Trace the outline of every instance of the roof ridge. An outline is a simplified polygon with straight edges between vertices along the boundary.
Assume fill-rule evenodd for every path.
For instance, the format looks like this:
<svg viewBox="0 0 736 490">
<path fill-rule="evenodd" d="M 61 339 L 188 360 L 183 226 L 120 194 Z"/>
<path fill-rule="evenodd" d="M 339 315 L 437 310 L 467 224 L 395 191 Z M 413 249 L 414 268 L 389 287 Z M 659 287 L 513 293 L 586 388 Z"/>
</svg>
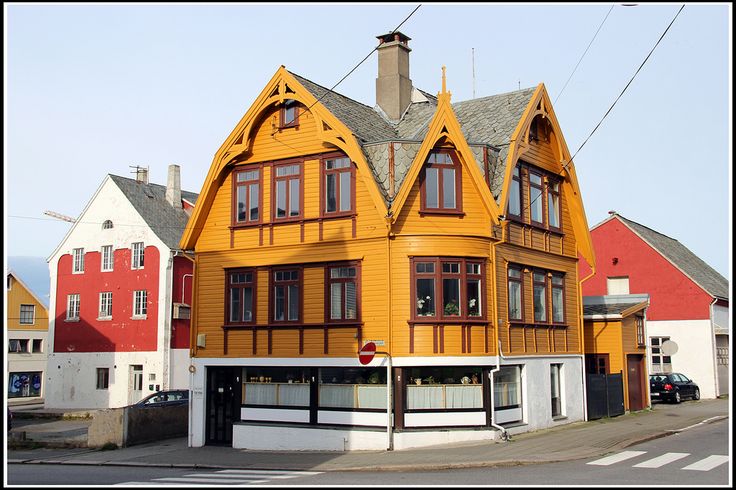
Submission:
<svg viewBox="0 0 736 490">
<path fill-rule="evenodd" d="M 300 78 L 317 86 L 325 90 L 330 93 L 332 93 L 346 99 L 361 105 L 371 110 L 376 110 L 370 106 L 352 98 L 328 88 L 324 86 L 305 77 L 295 73 L 287 70 L 287 72 L 296 77 Z"/>
<path fill-rule="evenodd" d="M 167 187 L 166 185 L 149 182 L 147 183 L 141 182 L 133 178 L 121 176 L 114 174 L 107 174 L 112 178 L 123 179 L 127 181 L 140 183 L 140 184 L 156 186 L 166 189 Z M 181 192 L 185 192 L 189 194 L 193 194 L 198 196 L 198 192 L 189 191 L 181 188 Z"/>
<path fill-rule="evenodd" d="M 617 213 L 615 215 L 629 222 L 647 229 L 648 230 L 661 236 L 674 241 L 681 243 L 676 239 L 655 230 L 647 226 L 632 220 L 624 217 Z"/>
<path fill-rule="evenodd" d="M 489 95 L 482 97 L 467 99 L 459 101 L 453 103 L 453 105 L 458 104 L 469 102 L 480 101 L 496 97 L 502 96 L 506 96 L 512 94 L 524 92 L 531 90 L 535 90 L 537 87 L 526 87 L 528 88 L 521 89 Z"/>
</svg>

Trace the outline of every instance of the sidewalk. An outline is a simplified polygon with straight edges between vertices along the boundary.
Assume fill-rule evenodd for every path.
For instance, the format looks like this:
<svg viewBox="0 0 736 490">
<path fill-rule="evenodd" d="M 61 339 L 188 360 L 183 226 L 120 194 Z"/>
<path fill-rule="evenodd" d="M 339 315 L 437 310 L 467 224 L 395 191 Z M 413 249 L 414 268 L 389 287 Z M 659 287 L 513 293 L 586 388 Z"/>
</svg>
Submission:
<svg viewBox="0 0 736 490">
<path fill-rule="evenodd" d="M 8 450 L 7 464 L 53 463 L 63 464 L 149 466 L 225 469 L 306 470 L 318 471 L 403 470 L 435 470 L 451 468 L 504 466 L 556 462 L 595 457 L 620 450 L 636 443 L 669 435 L 701 423 L 711 423 L 728 418 L 730 414 L 730 403 L 728 399 L 686 401 L 678 405 L 654 404 L 653 409 L 608 419 L 576 423 L 536 432 L 517 435 L 507 442 L 481 442 L 447 445 L 428 448 L 393 451 L 314 452 L 308 451 L 286 452 L 253 451 L 214 446 L 187 448 L 187 438 L 172 439 L 114 450 L 60 449 Z"/>
</svg>

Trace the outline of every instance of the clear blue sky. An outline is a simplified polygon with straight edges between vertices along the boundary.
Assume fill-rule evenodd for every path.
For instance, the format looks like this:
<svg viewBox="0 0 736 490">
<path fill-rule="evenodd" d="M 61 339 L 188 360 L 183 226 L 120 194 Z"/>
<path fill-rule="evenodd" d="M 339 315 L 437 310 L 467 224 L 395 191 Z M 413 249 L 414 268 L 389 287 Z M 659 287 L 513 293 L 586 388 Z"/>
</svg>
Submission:
<svg viewBox="0 0 736 490">
<path fill-rule="evenodd" d="M 48 257 L 71 226 L 42 214 L 46 209 L 77 217 L 108 173 L 132 177 L 130 165 L 150 166 L 150 182 L 165 184 L 168 164 L 180 164 L 183 189 L 199 193 L 215 152 L 280 65 L 323 86 L 331 87 L 377 46 L 376 36 L 392 31 L 418 4 L 96 4 L 5 4 L 5 165 L 5 255 Z M 574 159 L 589 226 L 606 219 L 609 209 L 678 240 L 730 280 L 732 220 L 731 4 L 688 4 L 616 106 Z M 416 87 L 434 94 L 440 90 L 441 66 L 447 66 L 447 84 L 454 102 L 473 98 L 473 49 L 476 98 L 545 83 L 570 151 L 575 153 L 631 78 L 683 4 L 640 4 L 633 8 L 610 4 L 442 4 L 426 3 L 399 29 L 411 38 L 411 79 Z M 335 90 L 373 107 L 377 60 L 375 52 Z M 610 9 L 610 14 L 561 96 L 560 92 Z"/>
</svg>

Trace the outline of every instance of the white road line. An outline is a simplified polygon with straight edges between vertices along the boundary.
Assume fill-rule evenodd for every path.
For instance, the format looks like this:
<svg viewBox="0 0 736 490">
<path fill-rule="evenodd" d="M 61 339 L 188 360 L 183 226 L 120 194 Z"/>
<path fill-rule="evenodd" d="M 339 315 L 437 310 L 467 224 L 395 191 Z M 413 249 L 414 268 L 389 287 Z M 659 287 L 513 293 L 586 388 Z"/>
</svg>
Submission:
<svg viewBox="0 0 736 490">
<path fill-rule="evenodd" d="M 643 462 L 635 465 L 632 467 L 651 468 L 658 468 L 667 464 L 689 456 L 690 453 L 666 453 L 666 454 Z"/>
<path fill-rule="evenodd" d="M 605 466 L 620 462 L 646 453 L 646 451 L 623 451 L 623 452 L 591 462 L 586 463 L 592 465 L 600 465 Z"/>
<path fill-rule="evenodd" d="M 297 476 L 309 476 L 314 475 L 321 474 L 321 472 L 306 471 L 288 470 L 238 470 L 230 469 L 228 470 L 223 470 L 216 472 L 219 474 L 225 473 L 240 474 L 257 474 L 272 475 L 285 474 Z"/>
<path fill-rule="evenodd" d="M 226 480 L 222 478 L 210 478 L 202 477 L 194 478 L 172 477 L 154 479 L 152 482 L 174 482 L 194 484 L 203 483 L 201 484 L 212 483 L 217 483 L 221 484 L 225 483 L 230 484 L 239 484 L 237 483 L 247 484 L 260 483 L 268 481 L 268 479 L 239 479 Z"/>
<path fill-rule="evenodd" d="M 682 468 L 684 470 L 708 471 L 716 467 L 729 461 L 729 457 L 721 455 L 712 455 L 699 461 Z"/>
</svg>

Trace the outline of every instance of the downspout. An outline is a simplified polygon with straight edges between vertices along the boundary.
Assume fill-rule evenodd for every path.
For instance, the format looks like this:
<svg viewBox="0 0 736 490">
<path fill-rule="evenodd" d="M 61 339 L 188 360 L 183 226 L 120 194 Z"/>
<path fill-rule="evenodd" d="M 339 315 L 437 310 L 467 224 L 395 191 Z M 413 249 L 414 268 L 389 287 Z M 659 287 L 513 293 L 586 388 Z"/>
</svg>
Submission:
<svg viewBox="0 0 736 490">
<path fill-rule="evenodd" d="M 387 359 L 387 404 L 388 408 L 387 423 L 387 450 L 391 451 L 394 449 L 393 438 L 393 421 L 392 414 L 396 408 L 392 406 L 393 402 L 391 388 L 392 374 L 392 359 L 391 352 L 393 343 L 392 314 L 392 303 L 391 244 L 394 234 L 392 230 L 392 214 L 390 211 L 386 218 L 388 227 L 387 234 L 387 265 L 388 273 L 387 295 L 388 333 L 389 344 L 386 348 L 385 354 Z"/>
<path fill-rule="evenodd" d="M 720 395 L 720 390 L 718 376 L 717 344 L 716 339 L 714 317 L 714 308 L 717 298 L 714 298 L 709 306 L 710 322 L 711 331 L 712 349 L 713 354 L 712 356 L 713 362 L 715 390 L 715 395 L 717 399 Z"/>
<path fill-rule="evenodd" d="M 579 324 L 580 328 L 579 343 L 582 360 L 581 371 L 581 375 L 583 399 L 583 420 L 588 422 L 587 409 L 587 397 L 585 363 L 584 340 L 583 296 L 582 295 L 582 283 L 594 276 L 596 272 L 594 265 L 591 265 L 591 273 L 587 276 L 579 281 L 577 285 L 579 302 L 578 308 L 579 312 Z"/>
<path fill-rule="evenodd" d="M 491 426 L 500 431 L 502 440 L 506 441 L 509 440 L 509 436 L 505 428 L 495 423 L 494 374 L 500 370 L 500 361 L 503 357 L 499 335 L 500 325 L 500 321 L 498 309 L 497 269 L 496 254 L 496 247 L 500 244 L 506 242 L 506 234 L 508 226 L 508 221 L 501 215 L 502 236 L 500 241 L 491 243 L 491 257 L 493 268 L 493 272 L 491 276 L 492 287 L 494 292 L 494 300 L 493 304 L 494 322 L 495 326 L 494 331 L 495 343 L 498 347 L 498 360 L 497 367 L 491 370 L 489 374 L 490 384 L 490 394 Z"/>
<path fill-rule="evenodd" d="M 193 323 L 195 316 L 195 301 L 196 269 L 197 264 L 196 257 L 193 259 L 183 252 L 181 255 L 192 262 L 192 278 L 192 299 L 190 307 L 190 352 L 189 356 L 191 362 L 194 352 L 194 345 L 196 345 L 194 341 L 194 330 Z M 194 406 L 193 402 L 194 394 L 194 371 L 190 363 L 189 373 L 189 387 L 190 391 L 188 413 L 188 447 L 192 447 L 193 441 L 193 429 L 192 425 L 193 421 L 193 410 Z M 175 256 L 177 256 L 179 252 L 177 249 Z"/>
<path fill-rule="evenodd" d="M 172 369 L 170 365 L 171 359 L 170 349 L 173 309 L 173 264 L 176 251 L 170 252 L 167 268 L 167 277 L 165 293 L 165 312 L 164 321 L 163 344 L 162 386 L 163 390 L 168 390 L 171 386 Z"/>
</svg>

